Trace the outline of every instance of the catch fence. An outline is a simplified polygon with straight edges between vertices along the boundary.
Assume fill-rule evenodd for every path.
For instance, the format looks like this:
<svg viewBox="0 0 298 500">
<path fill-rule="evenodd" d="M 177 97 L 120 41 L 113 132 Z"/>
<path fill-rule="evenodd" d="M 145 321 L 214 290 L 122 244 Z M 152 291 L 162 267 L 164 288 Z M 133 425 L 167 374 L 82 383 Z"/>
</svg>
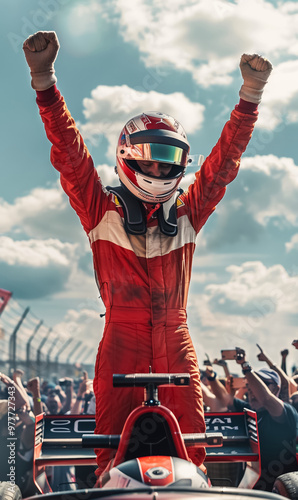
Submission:
<svg viewBox="0 0 298 500">
<path fill-rule="evenodd" d="M 43 380 L 53 380 L 65 377 L 75 377 L 82 369 L 87 370 L 89 377 L 93 377 L 94 367 L 94 348 L 87 345 L 83 339 L 76 336 L 76 332 L 58 332 L 53 328 L 46 325 L 42 319 L 36 317 L 29 307 L 24 308 L 11 297 L 4 308 L 0 309 L 0 371 L 11 376 L 16 368 L 24 370 L 24 378 L 27 380 L 38 375 Z"/>
</svg>

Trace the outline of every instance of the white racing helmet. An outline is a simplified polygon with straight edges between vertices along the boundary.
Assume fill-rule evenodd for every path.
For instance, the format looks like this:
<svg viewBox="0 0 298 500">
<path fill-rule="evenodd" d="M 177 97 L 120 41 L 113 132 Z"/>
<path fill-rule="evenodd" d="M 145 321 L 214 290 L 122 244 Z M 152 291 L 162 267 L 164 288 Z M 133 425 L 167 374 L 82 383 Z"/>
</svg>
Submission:
<svg viewBox="0 0 298 500">
<path fill-rule="evenodd" d="M 156 112 L 148 112 L 137 116 L 129 120 L 121 131 L 118 142 L 116 155 L 117 159 L 117 173 L 121 182 L 132 194 L 143 202 L 152 203 L 163 203 L 170 199 L 175 192 L 184 174 L 187 164 L 190 147 L 184 130 L 180 123 L 169 115 Z M 139 166 L 137 161 L 157 161 L 163 164 L 168 164 L 172 166 L 170 173 L 165 178 L 155 177 L 143 173 Z"/>
</svg>

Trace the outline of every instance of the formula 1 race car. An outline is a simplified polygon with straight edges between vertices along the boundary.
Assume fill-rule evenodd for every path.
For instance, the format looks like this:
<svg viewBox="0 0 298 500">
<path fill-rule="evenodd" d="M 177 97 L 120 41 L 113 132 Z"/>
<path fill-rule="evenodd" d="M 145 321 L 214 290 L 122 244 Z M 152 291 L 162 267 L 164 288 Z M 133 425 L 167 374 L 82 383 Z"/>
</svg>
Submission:
<svg viewBox="0 0 298 500">
<path fill-rule="evenodd" d="M 113 375 L 113 387 L 144 387 L 144 401 L 141 406 L 133 410 L 126 420 L 121 435 L 94 435 L 95 421 L 93 415 L 40 415 L 36 417 L 33 465 L 33 479 L 36 490 L 27 500 L 38 500 L 40 495 L 45 495 L 49 500 L 102 499 L 170 500 L 200 498 L 213 500 L 223 496 L 228 500 L 238 495 L 243 500 L 249 497 L 264 498 L 275 500 L 284 498 L 273 493 L 261 492 L 252 490 L 260 475 L 260 452 L 256 414 L 249 410 L 242 413 L 205 413 L 206 434 L 182 434 L 177 419 L 169 409 L 161 405 L 158 396 L 158 387 L 168 385 L 182 386 L 189 385 L 190 379 L 189 374 L 148 374 Z M 114 448 L 116 453 L 111 466 L 100 478 L 96 485 L 101 487 L 77 489 L 73 491 L 52 491 L 47 475 L 49 468 L 65 466 L 78 466 L 87 468 L 96 465 L 94 448 Z M 206 450 L 206 464 L 208 477 L 188 457 L 187 449 L 193 446 L 204 446 Z M 12 498 L 0 494 L 1 500 Z"/>
</svg>

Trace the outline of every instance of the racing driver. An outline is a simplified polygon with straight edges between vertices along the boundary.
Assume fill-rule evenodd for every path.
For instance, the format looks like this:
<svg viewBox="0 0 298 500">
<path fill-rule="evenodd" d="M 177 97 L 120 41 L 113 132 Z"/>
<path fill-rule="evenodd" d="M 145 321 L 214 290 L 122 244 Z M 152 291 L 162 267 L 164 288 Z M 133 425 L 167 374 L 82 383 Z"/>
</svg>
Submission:
<svg viewBox="0 0 298 500">
<path fill-rule="evenodd" d="M 120 392 L 112 387 L 112 373 L 148 373 L 150 366 L 155 373 L 186 372 L 191 374 L 190 388 L 167 389 L 165 393 L 160 392 L 161 399 L 175 414 L 183 433 L 204 432 L 205 428 L 199 369 L 195 351 L 187 328 L 186 307 L 196 236 L 224 195 L 226 187 L 237 175 L 241 157 L 250 139 L 257 116 L 257 107 L 272 67 L 269 61 L 258 55 L 241 55 L 240 68 L 244 81 L 240 91 L 240 102 L 232 112 L 218 142 L 196 175 L 194 182 L 185 193 L 178 188 L 189 160 L 189 145 L 183 127 L 171 116 L 158 112 L 141 113 L 127 122 L 120 134 L 116 152 L 117 162 L 116 170 L 121 184 L 115 188 L 105 188 L 101 183 L 91 157 L 57 87 L 54 65 L 60 45 L 55 32 L 36 32 L 25 41 L 23 47 L 31 73 L 31 85 L 37 92 L 37 102 L 48 139 L 52 143 L 51 160 L 54 167 L 60 172 L 61 184 L 79 218 L 91 244 L 96 278 L 106 310 L 104 334 L 99 346 L 95 370 L 94 389 L 96 400 L 96 433 L 109 434 L 120 434 L 127 415 L 142 401 L 143 390 L 126 388 Z M 109 450 L 96 450 L 98 467 L 96 473 L 100 476 L 114 454 Z M 204 462 L 205 452 L 203 448 L 189 449 L 189 458 L 199 466 Z"/>
</svg>

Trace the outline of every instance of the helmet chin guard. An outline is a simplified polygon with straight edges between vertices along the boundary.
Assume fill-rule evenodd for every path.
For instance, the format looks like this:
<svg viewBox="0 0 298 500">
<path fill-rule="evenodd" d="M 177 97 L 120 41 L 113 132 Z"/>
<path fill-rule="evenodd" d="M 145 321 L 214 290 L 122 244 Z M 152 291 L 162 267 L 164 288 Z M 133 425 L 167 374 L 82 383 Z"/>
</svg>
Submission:
<svg viewBox="0 0 298 500">
<path fill-rule="evenodd" d="M 121 132 L 118 142 L 116 155 L 117 159 L 117 173 L 122 184 L 136 197 L 145 203 L 164 203 L 175 193 L 184 174 L 187 163 L 190 148 L 183 127 L 172 117 L 163 113 L 152 112 L 139 115 L 128 121 Z M 172 167 L 168 175 L 164 177 L 154 177 L 144 173 L 138 163 L 139 161 L 158 162 Z"/>
</svg>

